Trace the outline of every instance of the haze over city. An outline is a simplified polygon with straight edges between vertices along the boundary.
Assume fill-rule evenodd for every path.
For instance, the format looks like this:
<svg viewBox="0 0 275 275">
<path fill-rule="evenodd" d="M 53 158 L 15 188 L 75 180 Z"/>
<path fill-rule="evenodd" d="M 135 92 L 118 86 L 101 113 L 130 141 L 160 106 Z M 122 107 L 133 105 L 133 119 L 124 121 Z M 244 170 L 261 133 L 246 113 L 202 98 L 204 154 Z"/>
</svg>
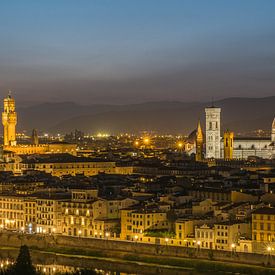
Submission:
<svg viewBox="0 0 275 275">
<path fill-rule="evenodd" d="M 275 35 L 274 31 L 275 19 L 274 15 L 275 5 L 274 1 L 247 0 L 243 1 L 234 0 L 192 1 L 175 0 L 171 1 L 160 0 L 154 1 L 141 0 L 137 1 L 120 0 L 112 1 L 63 0 L 57 1 L 0 1 L 0 95 L 3 97 L 8 89 L 12 89 L 19 105 L 24 106 L 44 102 L 57 102 L 70 101 L 87 105 L 100 103 L 123 104 L 151 101 L 211 101 L 212 97 L 217 100 L 229 97 L 261 97 L 274 95 L 275 79 Z"/>
</svg>

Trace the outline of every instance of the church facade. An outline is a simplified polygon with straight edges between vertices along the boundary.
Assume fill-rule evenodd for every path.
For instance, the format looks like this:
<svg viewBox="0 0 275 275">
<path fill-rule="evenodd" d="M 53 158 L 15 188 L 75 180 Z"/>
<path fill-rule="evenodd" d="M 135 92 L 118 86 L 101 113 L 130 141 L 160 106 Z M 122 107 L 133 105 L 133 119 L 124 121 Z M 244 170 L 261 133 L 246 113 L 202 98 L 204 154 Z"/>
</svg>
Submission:
<svg viewBox="0 0 275 275">
<path fill-rule="evenodd" d="M 271 159 L 275 157 L 275 119 L 273 120 L 271 133 L 271 137 L 237 137 L 233 138 L 233 133 L 226 131 L 223 137 L 221 136 L 220 131 L 221 120 L 220 117 L 221 109 L 213 106 L 205 108 L 206 118 L 206 138 L 205 142 L 206 148 L 206 159 L 214 158 L 218 159 L 223 158 L 227 159 L 229 157 L 235 159 L 246 159 L 249 157 L 258 157 L 267 159 Z"/>
</svg>

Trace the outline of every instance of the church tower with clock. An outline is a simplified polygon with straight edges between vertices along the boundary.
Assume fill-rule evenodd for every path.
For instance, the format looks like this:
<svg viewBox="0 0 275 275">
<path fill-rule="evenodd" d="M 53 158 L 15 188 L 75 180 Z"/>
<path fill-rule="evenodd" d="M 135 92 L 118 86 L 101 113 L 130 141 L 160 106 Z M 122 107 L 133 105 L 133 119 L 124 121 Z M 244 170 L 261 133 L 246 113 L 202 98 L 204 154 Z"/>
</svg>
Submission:
<svg viewBox="0 0 275 275">
<path fill-rule="evenodd" d="M 215 158 L 217 159 L 221 157 L 221 135 L 220 120 L 221 108 L 217 108 L 217 107 L 212 106 L 210 107 L 205 108 L 206 118 L 206 158 Z"/>
</svg>

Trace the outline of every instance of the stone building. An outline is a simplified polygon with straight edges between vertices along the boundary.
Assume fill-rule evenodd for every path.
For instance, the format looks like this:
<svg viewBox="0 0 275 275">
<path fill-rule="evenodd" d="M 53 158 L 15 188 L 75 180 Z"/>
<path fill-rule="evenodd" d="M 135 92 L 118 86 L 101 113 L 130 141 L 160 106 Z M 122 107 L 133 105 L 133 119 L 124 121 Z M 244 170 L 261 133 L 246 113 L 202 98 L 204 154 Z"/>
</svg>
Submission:
<svg viewBox="0 0 275 275">
<path fill-rule="evenodd" d="M 234 133 L 230 131 L 226 131 L 223 139 L 220 135 L 221 127 L 221 109 L 214 107 L 205 107 L 206 119 L 206 158 L 209 159 L 213 158 L 220 159 L 218 158 L 233 159 L 246 159 L 251 156 L 261 157 L 262 158 L 269 159 L 274 158 L 275 154 L 275 118 L 273 121 L 271 131 L 271 137 L 234 137 Z"/>
<path fill-rule="evenodd" d="M 67 153 L 71 154 L 76 155 L 76 151 L 77 147 L 76 144 L 72 144 L 65 142 L 55 142 L 48 144 L 39 144 L 36 129 L 33 133 L 32 138 L 32 144 L 17 144 L 16 137 L 17 111 L 16 111 L 14 98 L 11 97 L 11 93 L 4 99 L 4 108 L 2 113 L 3 135 L 4 136 L 3 149 L 7 151 L 13 152 L 19 155 L 37 154 L 58 153 Z"/>
</svg>

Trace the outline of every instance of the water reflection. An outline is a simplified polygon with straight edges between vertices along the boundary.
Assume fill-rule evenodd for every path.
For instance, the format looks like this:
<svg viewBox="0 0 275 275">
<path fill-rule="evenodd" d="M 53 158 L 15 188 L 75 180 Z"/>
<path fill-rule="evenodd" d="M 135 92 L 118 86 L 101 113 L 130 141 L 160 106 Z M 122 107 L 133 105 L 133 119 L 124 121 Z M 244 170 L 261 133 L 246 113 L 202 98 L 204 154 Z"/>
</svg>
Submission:
<svg viewBox="0 0 275 275">
<path fill-rule="evenodd" d="M 155 265 L 136 263 L 131 263 L 122 261 L 115 259 L 93 259 L 84 257 L 64 255 L 37 251 L 31 251 L 32 262 L 42 274 L 48 274 L 52 275 L 57 274 L 71 273 L 81 269 L 90 269 L 95 270 L 97 274 L 108 275 L 151 275 L 155 274 L 176 275 L 181 275 L 198 274 L 192 270 L 188 270 L 181 268 L 174 268 Z M 14 262 L 18 255 L 19 249 L 10 249 L 0 248 L 0 263 L 3 269 Z"/>
</svg>

